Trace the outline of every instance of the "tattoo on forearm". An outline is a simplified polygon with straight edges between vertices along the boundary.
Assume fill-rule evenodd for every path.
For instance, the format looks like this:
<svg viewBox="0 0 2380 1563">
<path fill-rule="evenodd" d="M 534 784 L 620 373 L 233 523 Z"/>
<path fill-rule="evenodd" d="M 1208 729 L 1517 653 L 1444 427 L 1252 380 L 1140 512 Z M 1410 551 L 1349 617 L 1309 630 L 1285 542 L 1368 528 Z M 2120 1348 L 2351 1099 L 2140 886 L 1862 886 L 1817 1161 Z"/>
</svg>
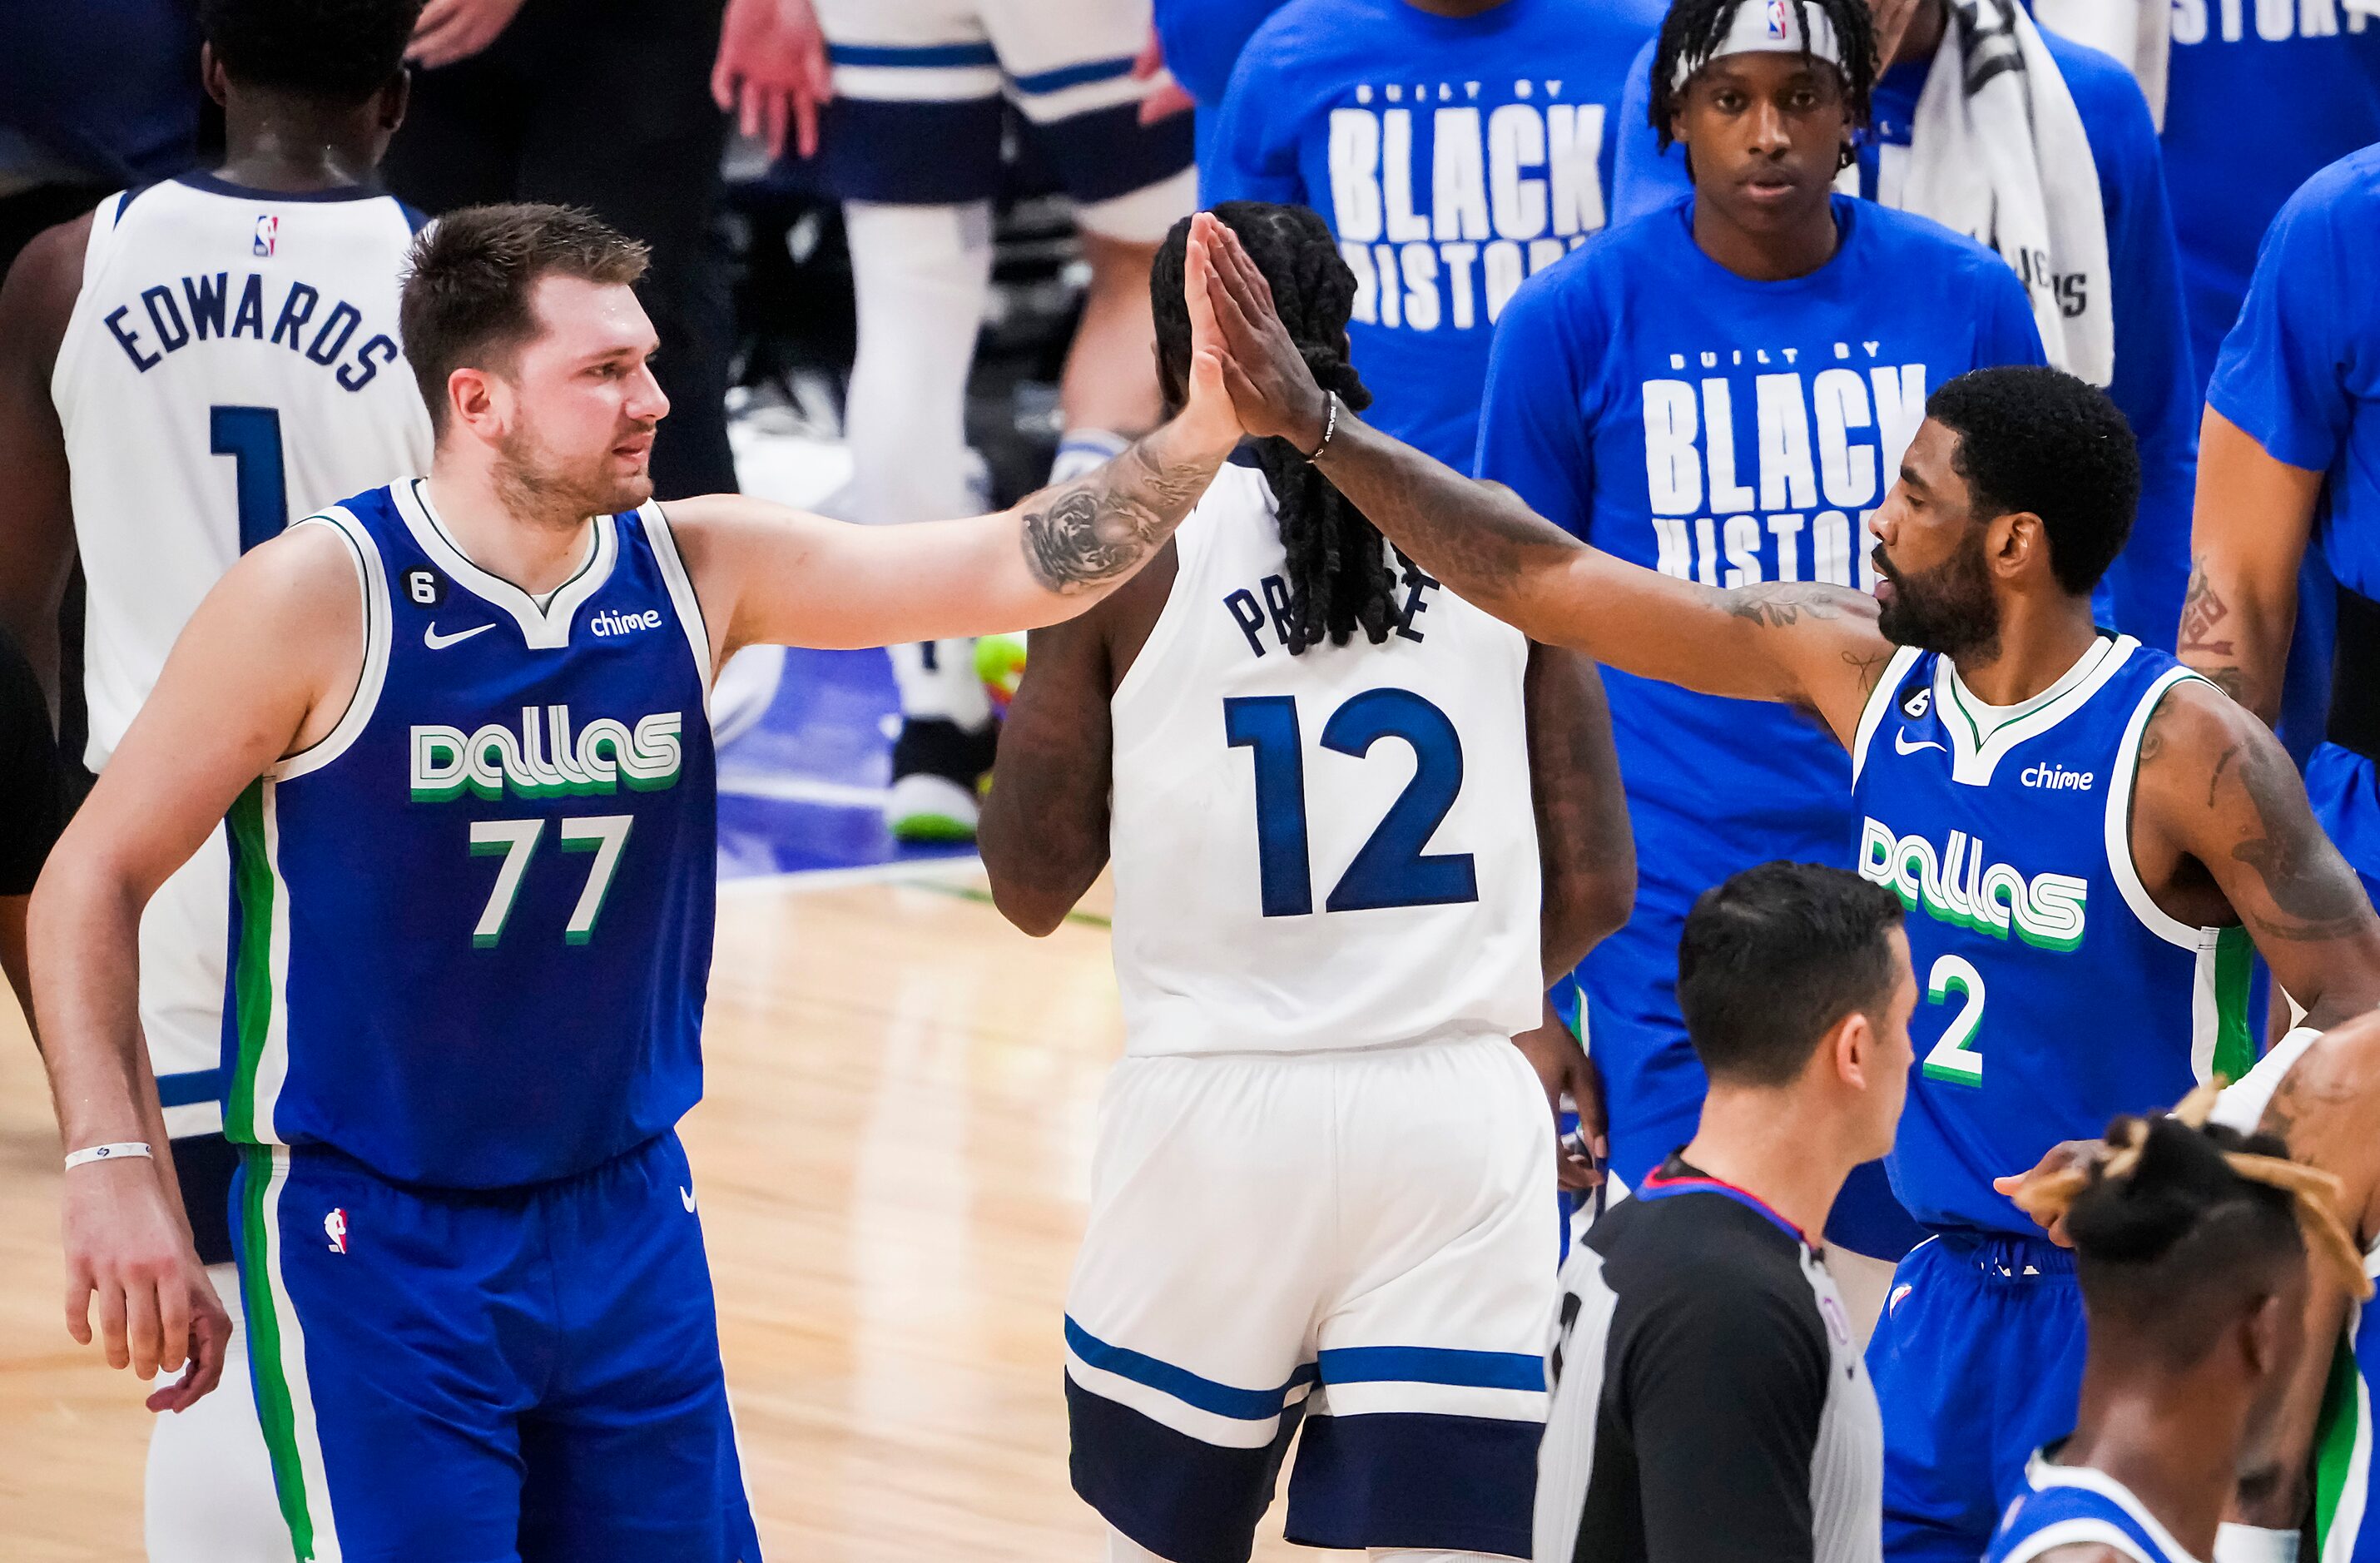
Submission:
<svg viewBox="0 0 2380 1563">
<path fill-rule="evenodd" d="M 1174 530 L 1209 484 L 1217 464 L 1206 461 L 1162 461 L 1152 448 L 1156 436 L 1139 441 L 1113 461 L 1077 480 L 1048 490 L 1028 499 L 1022 521 L 1023 546 L 1026 565 L 1041 587 L 1058 595 L 1075 595 L 1129 575 Z"/>
<path fill-rule="evenodd" d="M 1475 481 L 1410 447 L 1383 439 L 1344 415 L 1328 458 L 1317 466 L 1384 535 L 1459 595 L 1481 606 L 1493 605 L 1538 570 L 1581 551 L 1584 545 L 1533 511 L 1518 496 L 1500 483 Z"/>
<path fill-rule="evenodd" d="M 2215 632 L 2230 610 L 2208 579 L 2203 561 L 2193 563 L 2187 588 L 2179 633 L 2178 651 L 2186 658 L 2194 653 L 2210 657 L 2228 658 L 2234 655 L 2234 641 L 2228 637 L 2216 638 Z"/>
<path fill-rule="evenodd" d="M 2259 936 L 2295 941 L 2317 941 L 2348 936 L 2369 925 L 2372 914 L 2359 881 L 2314 822 L 2293 768 L 2276 743 L 2241 746 L 2235 776 L 2259 821 L 2257 833 L 2234 844 L 2230 855 L 2254 871 L 2263 884 L 2272 910 L 2238 907 Z"/>
<path fill-rule="evenodd" d="M 1859 603 L 1869 603 L 1870 611 L 1863 616 L 1874 617 L 1872 599 L 1846 588 L 1821 584 L 1782 582 L 1732 588 L 1723 595 L 1728 613 L 1767 627 L 1780 628 L 1794 624 L 1803 618 L 1836 620 L 1859 614 Z"/>
</svg>

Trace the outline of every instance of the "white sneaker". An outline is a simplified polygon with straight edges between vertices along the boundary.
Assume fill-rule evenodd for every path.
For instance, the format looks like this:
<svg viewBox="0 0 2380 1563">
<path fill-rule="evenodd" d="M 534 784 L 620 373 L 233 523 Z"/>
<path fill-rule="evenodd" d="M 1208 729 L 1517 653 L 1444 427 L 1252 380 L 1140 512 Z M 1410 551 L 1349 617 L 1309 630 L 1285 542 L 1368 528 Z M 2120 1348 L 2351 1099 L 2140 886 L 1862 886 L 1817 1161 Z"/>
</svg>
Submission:
<svg viewBox="0 0 2380 1563">
<path fill-rule="evenodd" d="M 906 842 L 974 841 L 980 813 L 975 793 L 945 776 L 920 770 L 898 778 L 891 787 L 884 812 L 888 827 L 894 838 Z"/>
</svg>

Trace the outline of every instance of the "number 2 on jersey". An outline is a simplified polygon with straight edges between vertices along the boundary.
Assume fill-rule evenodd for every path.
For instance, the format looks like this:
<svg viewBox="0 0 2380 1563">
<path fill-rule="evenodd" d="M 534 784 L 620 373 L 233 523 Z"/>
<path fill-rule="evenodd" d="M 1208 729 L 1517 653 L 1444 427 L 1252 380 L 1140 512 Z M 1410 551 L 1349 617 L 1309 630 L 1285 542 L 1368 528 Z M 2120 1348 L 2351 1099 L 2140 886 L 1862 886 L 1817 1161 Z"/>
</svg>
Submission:
<svg viewBox="0 0 2380 1563">
<path fill-rule="evenodd" d="M 242 554 L 279 534 L 287 525 L 287 502 L 284 453 L 278 411 L 271 407 L 216 406 L 210 409 L 211 453 L 233 457 L 237 513 L 238 546 Z"/>
<path fill-rule="evenodd" d="M 1475 862 L 1470 854 L 1426 854 L 1424 849 L 1453 805 L 1462 786 L 1463 765 L 1460 737 L 1442 709 L 1409 689 L 1378 688 L 1353 696 L 1331 715 L 1320 737 L 1321 747 L 1362 759 L 1381 738 L 1400 738 L 1415 753 L 1415 773 L 1344 870 L 1324 903 L 1326 911 L 1336 912 L 1472 902 L 1477 899 Z M 1304 766 L 1299 717 L 1293 696 L 1231 697 L 1223 701 L 1227 743 L 1253 751 L 1262 911 L 1267 917 L 1307 915 L 1314 911 Z"/>
<path fill-rule="evenodd" d="M 1944 954 L 1935 962 L 1928 977 L 1927 1002 L 1939 1005 L 1955 990 L 1964 1000 L 1935 1047 L 1923 1060 L 1923 1074 L 1933 1080 L 1980 1087 L 1984 1058 L 1972 1048 L 1985 1011 L 1985 990 L 1982 975 L 1969 961 L 1956 954 Z"/>
<path fill-rule="evenodd" d="M 543 819 L 477 821 L 469 827 L 470 852 L 473 856 L 504 854 L 490 896 L 472 935 L 473 945 L 486 949 L 497 945 L 519 891 L 530 856 L 542 834 Z M 595 855 L 585 884 L 564 931 L 565 941 L 576 946 L 589 943 L 635 817 L 618 815 L 560 819 L 559 840 L 564 852 L 591 852 Z"/>
</svg>

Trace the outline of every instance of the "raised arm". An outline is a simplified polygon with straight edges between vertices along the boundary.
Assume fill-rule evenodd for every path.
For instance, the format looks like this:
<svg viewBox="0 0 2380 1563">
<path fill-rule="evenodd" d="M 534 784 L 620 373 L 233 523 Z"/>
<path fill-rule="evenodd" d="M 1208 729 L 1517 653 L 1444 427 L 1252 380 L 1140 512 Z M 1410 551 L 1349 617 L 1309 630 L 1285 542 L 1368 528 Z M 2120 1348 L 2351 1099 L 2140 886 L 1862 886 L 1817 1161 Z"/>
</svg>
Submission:
<svg viewBox="0 0 2380 1563">
<path fill-rule="evenodd" d="M 2135 853 L 2146 869 L 2183 857 L 2202 866 L 2228 908 L 2242 921 L 2282 988 L 2308 1012 L 2305 1024 L 2324 1029 L 2380 1005 L 2380 925 L 2360 880 L 2313 817 L 2301 780 L 2272 733 L 2248 710 L 2193 679 L 2175 685 L 2165 697 L 2144 733 L 2133 800 Z M 2222 907 L 2202 907 L 2180 918 L 2184 923 L 2222 921 Z M 2185 865 L 2172 878 L 2179 894 L 2188 893 Z"/>
<path fill-rule="evenodd" d="M 64 1177 L 67 1327 L 79 1342 L 91 1339 L 91 1304 L 110 1364 L 148 1375 L 191 1363 L 185 1381 L 151 1398 L 152 1409 L 181 1409 L 214 1386 L 229 1326 L 192 1248 L 137 1011 L 139 934 L 141 911 L 159 884 L 196 851 L 240 793 L 280 757 L 326 733 L 343 709 L 362 661 L 362 611 L 357 567 L 344 538 L 322 526 L 301 526 L 246 555 L 202 601 L 94 791 L 55 847 L 30 904 L 30 939 L 34 997 L 65 1150 L 145 1141 L 157 1159 L 118 1158 L 74 1167 Z"/>
<path fill-rule="evenodd" d="M 1860 709 L 1894 649 L 1876 630 L 1876 604 L 1866 594 L 1829 585 L 1779 582 L 1722 590 L 1646 570 L 1595 550 L 1546 521 L 1503 486 L 1471 479 L 1335 407 L 1316 384 L 1273 311 L 1269 286 L 1230 234 L 1218 229 L 1211 293 L 1232 398 L 1249 434 L 1283 437 L 1302 450 L 1320 450 L 1316 465 L 1387 536 L 1451 589 L 1543 644 L 1571 648 L 1623 671 L 1711 694 L 1788 702 L 1816 711 L 1847 745 L 1856 730 Z"/>
<path fill-rule="evenodd" d="M 2177 654 L 2269 724 L 2278 714 L 2288 652 L 2296 620 L 2299 575 L 2325 475 L 2279 461 L 2211 406 L 2204 414 L 2192 535 L 2192 563 L 2179 630 Z"/>
<path fill-rule="evenodd" d="M 15 637 L 42 688 L 54 726 L 59 700 L 59 610 L 74 560 L 75 543 L 64 436 L 50 390 L 61 339 L 77 296 L 91 223 L 88 215 L 40 234 L 19 254 L 0 288 L 0 471 L 8 475 L 5 494 L 0 494 L 0 626 Z"/>
<path fill-rule="evenodd" d="M 1186 405 L 1167 423 L 1086 477 L 1038 491 L 1009 510 L 987 516 L 893 527 L 849 526 L 740 496 L 710 496 L 668 506 L 719 653 L 758 641 L 819 647 L 864 647 L 1042 627 L 1079 614 L 1122 584 L 1172 534 L 1243 435 L 1222 373 L 1205 279 L 1220 226 L 1203 216 L 1194 227 L 1185 265 L 1194 350 Z"/>
</svg>

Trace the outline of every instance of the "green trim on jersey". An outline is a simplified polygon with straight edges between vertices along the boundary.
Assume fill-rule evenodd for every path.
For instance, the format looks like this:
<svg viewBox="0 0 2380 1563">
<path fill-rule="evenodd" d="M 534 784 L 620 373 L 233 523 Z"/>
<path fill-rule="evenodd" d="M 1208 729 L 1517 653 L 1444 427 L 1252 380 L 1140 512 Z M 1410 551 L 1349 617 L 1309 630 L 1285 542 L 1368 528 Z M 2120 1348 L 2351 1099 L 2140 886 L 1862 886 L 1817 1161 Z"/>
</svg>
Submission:
<svg viewBox="0 0 2380 1563">
<path fill-rule="evenodd" d="M 296 1411 L 284 1356 L 285 1347 L 273 1278 L 278 1265 L 279 1238 L 269 1208 L 275 1185 L 285 1177 L 285 1150 L 250 1145 L 242 1147 L 244 1183 L 241 1213 L 244 1263 L 239 1266 L 259 1420 L 270 1457 L 278 1501 L 298 1560 L 316 1557 L 313 1526 L 298 1442 Z"/>
<path fill-rule="evenodd" d="M 273 864 L 263 819 L 263 789 L 271 783 L 259 778 L 241 793 L 225 818 L 231 852 L 233 890 L 239 910 L 238 941 L 231 956 L 232 1000 L 237 1028 L 237 1053 L 228 1087 L 224 1131 L 234 1142 L 251 1145 L 275 1143 L 270 1123 L 258 1122 L 256 1090 L 258 1072 L 278 997 L 273 980 L 272 951 L 278 875 Z"/>
<path fill-rule="evenodd" d="M 2216 1026 L 2211 1067 L 2214 1073 L 2228 1084 L 2243 1078 L 2258 1058 L 2258 1048 L 2248 1009 L 2254 951 L 2252 939 L 2244 927 L 2230 927 L 2220 929 L 2216 945 L 2214 976 Z"/>
</svg>

